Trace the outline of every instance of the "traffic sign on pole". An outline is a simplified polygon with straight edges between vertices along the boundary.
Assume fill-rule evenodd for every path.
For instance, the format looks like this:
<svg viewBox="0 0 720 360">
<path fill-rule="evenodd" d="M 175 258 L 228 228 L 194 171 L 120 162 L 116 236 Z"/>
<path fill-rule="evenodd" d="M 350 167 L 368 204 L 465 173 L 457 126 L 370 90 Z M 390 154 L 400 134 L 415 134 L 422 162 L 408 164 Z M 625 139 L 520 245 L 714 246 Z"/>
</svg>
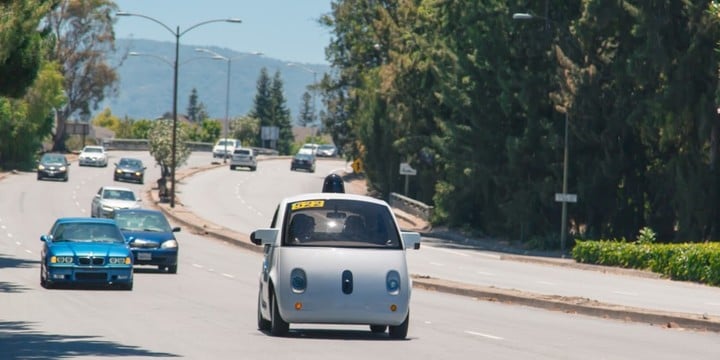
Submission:
<svg viewBox="0 0 720 360">
<path fill-rule="evenodd" d="M 556 193 L 555 196 L 555 201 L 558 202 L 563 202 L 576 203 L 577 201 L 577 194 L 570 194 Z"/>
</svg>

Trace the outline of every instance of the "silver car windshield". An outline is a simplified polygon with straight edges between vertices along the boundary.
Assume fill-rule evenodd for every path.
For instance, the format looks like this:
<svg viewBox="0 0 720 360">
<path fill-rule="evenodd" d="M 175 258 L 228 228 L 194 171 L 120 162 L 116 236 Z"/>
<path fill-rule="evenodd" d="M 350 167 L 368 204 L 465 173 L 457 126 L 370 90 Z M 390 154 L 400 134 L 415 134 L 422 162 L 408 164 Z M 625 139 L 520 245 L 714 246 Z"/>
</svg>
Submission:
<svg viewBox="0 0 720 360">
<path fill-rule="evenodd" d="M 286 210 L 283 245 L 288 246 L 363 248 L 402 249 L 398 230 L 392 217 L 387 207 L 377 204 L 362 201 L 348 200 L 311 200 L 291 203 Z"/>
</svg>

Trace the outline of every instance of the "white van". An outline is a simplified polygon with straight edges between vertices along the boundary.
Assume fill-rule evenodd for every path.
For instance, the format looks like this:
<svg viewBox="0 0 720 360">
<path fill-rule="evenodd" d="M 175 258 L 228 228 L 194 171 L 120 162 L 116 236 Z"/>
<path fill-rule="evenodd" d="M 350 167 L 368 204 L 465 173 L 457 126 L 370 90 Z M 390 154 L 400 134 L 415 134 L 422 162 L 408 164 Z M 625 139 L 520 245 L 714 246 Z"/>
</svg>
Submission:
<svg viewBox="0 0 720 360">
<path fill-rule="evenodd" d="M 222 138 L 217 141 L 212 150 L 213 158 L 230 158 L 236 148 L 242 148 L 241 141 L 237 139 L 232 139 Z"/>
</svg>

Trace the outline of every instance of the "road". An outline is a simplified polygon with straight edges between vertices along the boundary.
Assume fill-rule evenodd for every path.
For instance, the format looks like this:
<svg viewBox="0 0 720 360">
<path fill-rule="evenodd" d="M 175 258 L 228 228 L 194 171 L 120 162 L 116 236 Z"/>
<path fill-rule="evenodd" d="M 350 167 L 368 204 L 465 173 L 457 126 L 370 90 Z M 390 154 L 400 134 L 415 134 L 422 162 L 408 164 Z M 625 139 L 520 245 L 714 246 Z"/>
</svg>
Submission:
<svg viewBox="0 0 720 360">
<path fill-rule="evenodd" d="M 204 236 L 195 235 L 186 228 L 177 235 L 180 245 L 180 262 L 177 276 L 141 267 L 136 270 L 135 288 L 132 292 L 91 289 L 69 289 L 47 290 L 39 286 L 39 235 L 48 230 L 55 217 L 89 215 L 90 199 L 100 186 L 113 184 L 111 168 L 80 168 L 74 163 L 68 182 L 36 181 L 34 172 L 9 175 L 0 181 L 0 359 L 82 359 L 115 358 L 263 359 L 271 358 L 314 359 L 393 359 L 397 358 L 434 359 L 470 357 L 554 359 L 569 358 L 637 359 L 716 358 L 720 347 L 717 333 L 693 332 L 617 321 L 478 300 L 472 298 L 416 289 L 413 293 L 412 316 L 408 341 L 391 341 L 385 336 L 372 335 L 364 326 L 292 326 L 289 338 L 274 338 L 257 331 L 255 315 L 258 273 L 262 259 L 258 253 Z M 139 192 L 147 188 L 158 175 L 158 169 L 150 165 L 146 185 L 125 184 Z M 183 202 L 195 186 L 192 178 L 183 180 L 177 192 Z M 210 154 L 191 155 L 190 166 L 210 163 Z M 248 174 L 228 171 L 227 182 L 240 177 Z M 297 182 L 317 175 L 298 173 Z M 237 202 L 237 208 L 250 215 L 250 208 Z M 270 167 L 261 166 L 255 174 L 259 176 Z M 126 153 L 111 153 L 111 162 Z M 150 160 L 145 152 L 130 154 Z M 252 205 L 263 212 L 271 211 L 260 205 Z M 416 253 L 432 253 L 424 248 Z M 208 188 L 206 200 L 213 196 Z"/>
</svg>

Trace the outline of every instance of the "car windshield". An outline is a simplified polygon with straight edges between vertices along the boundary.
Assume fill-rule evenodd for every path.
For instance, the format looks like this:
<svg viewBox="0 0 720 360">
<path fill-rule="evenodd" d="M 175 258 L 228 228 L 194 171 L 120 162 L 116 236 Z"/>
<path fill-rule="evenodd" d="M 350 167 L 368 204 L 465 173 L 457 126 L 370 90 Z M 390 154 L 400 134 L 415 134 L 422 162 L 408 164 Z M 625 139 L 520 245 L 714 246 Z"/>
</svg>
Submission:
<svg viewBox="0 0 720 360">
<path fill-rule="evenodd" d="M 234 154 L 239 155 L 250 155 L 250 150 L 243 149 L 241 150 L 235 150 Z"/>
<path fill-rule="evenodd" d="M 332 145 L 321 145 L 317 148 L 320 150 L 330 150 L 334 149 L 334 146 Z"/>
<path fill-rule="evenodd" d="M 69 223 L 59 224 L 51 235 L 54 242 L 98 242 L 121 243 L 125 242 L 123 235 L 115 224 L 101 223 L 74 223 Z"/>
<path fill-rule="evenodd" d="M 65 163 L 64 157 L 59 155 L 45 155 L 41 160 L 41 162 L 46 163 Z"/>
<path fill-rule="evenodd" d="M 136 159 L 121 159 L 119 164 L 120 166 L 131 167 L 141 167 L 142 165 L 141 161 Z"/>
<path fill-rule="evenodd" d="M 83 152 L 86 152 L 91 153 L 89 152 L 96 153 L 101 153 L 102 151 L 102 149 L 100 148 L 88 148 L 90 147 L 83 149 Z"/>
<path fill-rule="evenodd" d="M 103 193 L 103 199 L 120 200 L 136 201 L 135 195 L 132 191 L 124 190 L 110 189 L 106 189 Z"/>
<path fill-rule="evenodd" d="M 122 231 L 136 231 L 159 232 L 172 232 L 171 227 L 166 218 L 161 213 L 147 212 L 120 212 L 115 215 L 115 219 Z"/>
<path fill-rule="evenodd" d="M 310 160 L 313 158 L 309 155 L 305 154 L 298 154 L 294 157 L 298 160 Z"/>
<path fill-rule="evenodd" d="M 235 141 L 233 140 L 220 140 L 219 142 L 218 140 L 217 146 L 225 146 L 225 145 L 229 146 L 233 146 L 235 145 Z"/>
<path fill-rule="evenodd" d="M 394 221 L 387 207 L 377 204 L 363 201 L 335 199 L 337 200 L 308 200 L 291 203 L 286 210 L 286 219 L 284 227 L 283 245 L 291 246 L 362 248 L 401 249 L 400 237 Z"/>
</svg>

